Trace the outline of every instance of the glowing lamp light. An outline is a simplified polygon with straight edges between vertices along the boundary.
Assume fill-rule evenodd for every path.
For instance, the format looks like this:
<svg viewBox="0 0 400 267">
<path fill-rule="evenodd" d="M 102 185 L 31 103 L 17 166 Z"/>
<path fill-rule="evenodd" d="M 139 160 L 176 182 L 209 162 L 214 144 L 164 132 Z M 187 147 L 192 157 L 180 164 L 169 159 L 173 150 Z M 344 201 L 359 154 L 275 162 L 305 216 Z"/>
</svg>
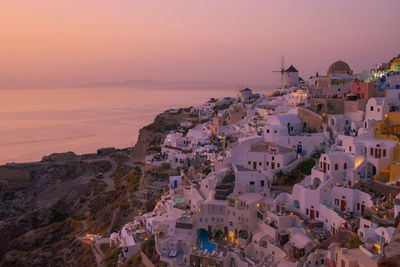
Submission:
<svg viewBox="0 0 400 267">
<path fill-rule="evenodd" d="M 381 249 L 380 245 L 377 243 L 375 243 L 374 246 L 377 250 L 378 254 L 380 253 Z"/>
</svg>

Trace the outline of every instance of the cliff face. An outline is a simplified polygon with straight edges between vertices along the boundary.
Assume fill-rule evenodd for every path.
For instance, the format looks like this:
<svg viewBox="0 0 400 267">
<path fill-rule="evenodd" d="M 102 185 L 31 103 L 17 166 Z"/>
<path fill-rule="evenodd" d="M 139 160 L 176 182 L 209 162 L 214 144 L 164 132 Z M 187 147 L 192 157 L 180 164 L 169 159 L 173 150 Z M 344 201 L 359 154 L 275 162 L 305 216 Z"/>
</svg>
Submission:
<svg viewBox="0 0 400 267">
<path fill-rule="evenodd" d="M 189 114 L 190 108 L 180 109 L 177 113 L 173 113 L 166 111 L 156 116 L 154 122 L 140 129 L 139 133 L 138 140 L 131 154 L 131 157 L 134 162 L 140 163 L 144 163 L 145 156 L 157 152 L 159 152 L 160 146 L 168 132 L 175 129 L 178 129 L 180 123 L 188 119 L 193 120 L 193 117 Z"/>
<path fill-rule="evenodd" d="M 104 265 L 103 261 L 98 256 L 91 245 L 84 242 L 79 238 L 89 233 L 107 236 L 111 233 L 119 230 L 121 226 L 127 222 L 132 221 L 142 203 L 134 198 L 134 194 L 138 189 L 142 175 L 140 168 L 134 166 L 133 162 L 143 163 L 146 155 L 160 151 L 160 146 L 169 130 L 177 130 L 179 123 L 190 117 L 187 109 L 182 109 L 177 113 L 171 113 L 167 111 L 157 116 L 153 123 L 141 129 L 137 143 L 129 156 L 127 151 L 117 151 L 109 156 L 92 154 L 79 156 L 71 152 L 63 153 L 57 153 L 44 157 L 41 162 L 0 166 L 0 231 L 1 235 L 0 250 L 0 266 L 85 266 Z M 104 173 L 103 179 L 97 179 L 96 175 L 100 172 Z"/>
<path fill-rule="evenodd" d="M 137 163 L 144 163 L 145 157 L 148 153 L 149 149 L 152 145 L 155 149 L 157 145 L 161 143 L 165 136 L 164 136 L 163 132 L 159 131 L 155 131 L 151 129 L 145 127 L 141 129 L 140 128 L 138 140 L 134 147 L 134 148 L 131 153 L 131 157 L 134 162 Z"/>
<path fill-rule="evenodd" d="M 389 244 L 384 247 L 384 257 L 381 258 L 378 262 L 378 266 L 383 267 L 400 266 L 400 224 L 398 224 L 396 229 L 394 233 L 393 234 L 392 239 L 389 243 Z M 396 220 L 399 221 L 400 217 Z"/>
<path fill-rule="evenodd" d="M 18 174 L 22 173 L 26 176 L 27 171 L 30 175 L 30 179 L 14 179 L 1 184 L 0 213 L 0 230 L 2 238 L 0 245 L 0 265 L 15 265 L 20 266 L 27 265 L 28 262 L 34 266 L 37 265 L 60 264 L 58 257 L 64 257 L 68 254 L 77 255 L 86 249 L 84 244 L 76 241 L 74 235 L 80 226 L 82 222 L 68 217 L 84 206 L 85 196 L 80 194 L 82 189 L 93 190 L 100 185 L 91 182 L 91 178 L 95 176 L 99 171 L 106 172 L 111 169 L 111 162 L 104 160 L 99 160 L 91 162 L 45 162 L 22 164 L 4 167 L 8 173 Z M 65 246 L 57 252 L 56 246 Z M 31 262 L 28 260 L 34 257 L 35 261 Z M 71 248 L 72 243 L 75 248 Z"/>
</svg>

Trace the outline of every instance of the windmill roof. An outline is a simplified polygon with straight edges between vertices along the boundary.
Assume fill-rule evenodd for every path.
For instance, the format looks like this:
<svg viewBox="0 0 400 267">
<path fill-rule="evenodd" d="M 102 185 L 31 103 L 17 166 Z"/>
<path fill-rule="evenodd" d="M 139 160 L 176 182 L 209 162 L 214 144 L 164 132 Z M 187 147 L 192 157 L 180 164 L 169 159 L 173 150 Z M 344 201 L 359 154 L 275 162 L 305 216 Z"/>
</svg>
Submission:
<svg viewBox="0 0 400 267">
<path fill-rule="evenodd" d="M 298 72 L 298 70 L 292 65 L 287 69 L 286 68 L 285 72 Z"/>
</svg>

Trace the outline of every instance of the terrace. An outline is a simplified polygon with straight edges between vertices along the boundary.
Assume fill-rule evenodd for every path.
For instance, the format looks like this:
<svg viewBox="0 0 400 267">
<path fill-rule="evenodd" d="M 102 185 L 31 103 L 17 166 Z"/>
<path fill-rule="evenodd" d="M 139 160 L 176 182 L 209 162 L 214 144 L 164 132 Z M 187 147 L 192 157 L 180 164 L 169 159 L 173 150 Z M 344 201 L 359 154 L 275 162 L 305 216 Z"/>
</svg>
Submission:
<svg viewBox="0 0 400 267">
<path fill-rule="evenodd" d="M 386 203 L 384 203 L 376 207 L 370 208 L 366 208 L 363 217 L 368 220 L 372 221 L 372 222 L 384 227 L 395 227 L 396 225 L 394 215 L 394 208 Z"/>
</svg>

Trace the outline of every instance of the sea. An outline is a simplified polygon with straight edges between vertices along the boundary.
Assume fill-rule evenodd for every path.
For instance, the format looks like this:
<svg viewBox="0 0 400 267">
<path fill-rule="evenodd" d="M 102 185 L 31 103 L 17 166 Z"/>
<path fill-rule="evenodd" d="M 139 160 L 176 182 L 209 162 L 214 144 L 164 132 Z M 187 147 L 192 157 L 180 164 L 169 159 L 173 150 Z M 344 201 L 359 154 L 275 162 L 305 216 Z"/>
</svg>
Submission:
<svg viewBox="0 0 400 267">
<path fill-rule="evenodd" d="M 34 89 L 0 89 L 0 164 L 40 161 L 44 155 L 48 155 L 52 153 L 72 151 L 78 154 L 93 153 L 99 148 L 106 147 L 126 148 L 134 145 L 137 140 L 139 129 L 153 121 L 156 115 L 167 109 L 201 105 L 211 98 L 236 97 L 240 88 L 234 85 L 213 85 L 208 84 L 204 86 L 199 85 L 186 86 L 182 85 L 169 88 L 162 86 L 148 86 L 131 88 L 93 87 L 88 88 Z M 267 86 L 264 88 L 254 89 L 258 93 L 265 93 L 269 90 Z"/>
</svg>

